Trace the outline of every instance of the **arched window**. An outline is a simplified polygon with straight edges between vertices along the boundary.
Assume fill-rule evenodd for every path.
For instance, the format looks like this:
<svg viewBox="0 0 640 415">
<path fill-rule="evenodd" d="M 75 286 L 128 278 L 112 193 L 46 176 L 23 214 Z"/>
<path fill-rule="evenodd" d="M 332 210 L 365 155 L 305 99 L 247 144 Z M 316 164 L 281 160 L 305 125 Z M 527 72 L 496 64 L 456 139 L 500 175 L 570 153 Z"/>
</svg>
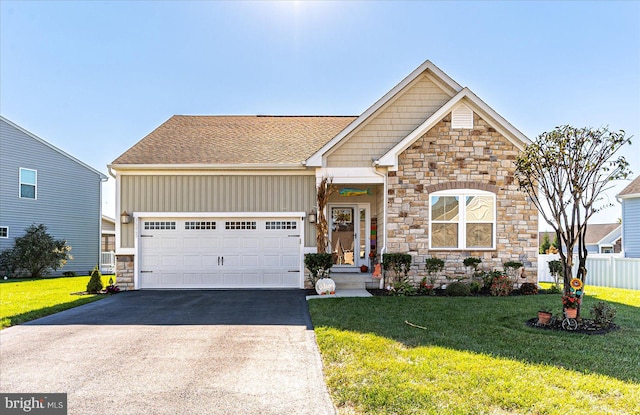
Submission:
<svg viewBox="0 0 640 415">
<path fill-rule="evenodd" d="M 430 213 L 429 230 L 430 249 L 462 249 L 485 250 L 495 249 L 496 211 L 496 195 L 490 192 L 471 189 L 455 189 L 435 192 L 430 195 Z"/>
</svg>

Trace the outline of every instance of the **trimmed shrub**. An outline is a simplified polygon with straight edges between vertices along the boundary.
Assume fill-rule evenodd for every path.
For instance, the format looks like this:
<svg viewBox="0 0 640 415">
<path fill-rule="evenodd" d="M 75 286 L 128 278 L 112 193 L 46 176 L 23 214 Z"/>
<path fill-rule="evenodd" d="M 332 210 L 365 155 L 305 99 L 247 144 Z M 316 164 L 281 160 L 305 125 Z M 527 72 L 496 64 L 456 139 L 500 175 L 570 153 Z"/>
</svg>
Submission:
<svg viewBox="0 0 640 415">
<path fill-rule="evenodd" d="M 519 292 L 523 295 L 534 295 L 538 294 L 538 289 L 536 284 L 530 283 L 523 283 L 520 287 Z"/>
<path fill-rule="evenodd" d="M 92 270 L 90 279 L 87 285 L 86 291 L 89 293 L 99 293 L 103 289 L 103 285 L 101 279 L 102 276 L 97 266 Z"/>
<path fill-rule="evenodd" d="M 504 273 L 500 273 L 493 277 L 490 287 L 490 291 L 492 296 L 509 296 L 513 289 L 513 281 Z"/>
<path fill-rule="evenodd" d="M 63 271 L 63 276 L 68 277 L 76 277 L 77 275 L 75 271 L 65 271 L 64 273 Z"/>
<path fill-rule="evenodd" d="M 461 282 L 453 282 L 448 284 L 446 290 L 446 294 L 449 296 L 468 296 L 472 293 L 469 285 Z"/>
<path fill-rule="evenodd" d="M 595 324 L 601 327 L 606 327 L 613 323 L 613 321 L 618 311 L 612 306 L 607 303 L 600 301 L 590 309 L 591 313 L 594 317 Z"/>
<path fill-rule="evenodd" d="M 469 287 L 472 294 L 477 294 L 481 292 L 482 286 L 479 282 L 475 281 L 473 281 L 469 283 Z"/>
<path fill-rule="evenodd" d="M 310 279 L 312 286 L 315 286 L 317 280 L 323 278 L 328 277 L 329 271 L 333 264 L 332 255 L 329 253 L 310 253 L 305 255 L 304 262 L 306 267 L 310 273 Z"/>
</svg>

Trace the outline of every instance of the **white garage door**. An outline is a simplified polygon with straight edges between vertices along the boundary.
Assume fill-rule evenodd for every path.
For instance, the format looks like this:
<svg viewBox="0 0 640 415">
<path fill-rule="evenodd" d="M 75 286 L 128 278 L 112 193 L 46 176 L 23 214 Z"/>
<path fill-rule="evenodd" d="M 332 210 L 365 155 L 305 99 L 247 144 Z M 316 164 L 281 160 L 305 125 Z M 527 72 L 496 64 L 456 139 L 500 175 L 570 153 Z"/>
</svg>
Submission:
<svg viewBox="0 0 640 415">
<path fill-rule="evenodd" d="M 139 222 L 139 288 L 298 288 L 300 284 L 300 220 L 296 218 L 142 218 Z"/>
</svg>

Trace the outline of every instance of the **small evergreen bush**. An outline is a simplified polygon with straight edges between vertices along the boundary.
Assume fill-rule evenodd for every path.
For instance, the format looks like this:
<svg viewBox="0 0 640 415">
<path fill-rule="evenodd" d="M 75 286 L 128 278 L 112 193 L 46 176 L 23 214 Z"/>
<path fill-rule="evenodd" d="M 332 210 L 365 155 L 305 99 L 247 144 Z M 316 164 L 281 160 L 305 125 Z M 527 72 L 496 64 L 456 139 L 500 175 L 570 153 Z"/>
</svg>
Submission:
<svg viewBox="0 0 640 415">
<path fill-rule="evenodd" d="M 461 282 L 453 282 L 448 284 L 446 290 L 446 294 L 449 296 L 468 296 L 472 293 L 469 285 Z"/>
<path fill-rule="evenodd" d="M 102 276 L 97 266 L 92 270 L 90 279 L 87 285 L 86 291 L 93 294 L 98 293 L 103 289 L 103 285 L 101 279 Z"/>
<path fill-rule="evenodd" d="M 77 275 L 75 271 L 65 271 L 64 273 L 63 271 L 63 276 L 68 277 L 76 277 Z"/>
</svg>

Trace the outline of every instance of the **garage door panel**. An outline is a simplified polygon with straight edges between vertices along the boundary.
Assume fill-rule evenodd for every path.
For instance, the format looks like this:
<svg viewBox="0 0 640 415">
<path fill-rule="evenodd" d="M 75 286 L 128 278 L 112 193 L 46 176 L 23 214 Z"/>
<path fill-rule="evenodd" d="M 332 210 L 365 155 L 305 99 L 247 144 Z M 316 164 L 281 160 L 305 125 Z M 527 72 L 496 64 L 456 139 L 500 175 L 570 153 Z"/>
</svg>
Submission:
<svg viewBox="0 0 640 415">
<path fill-rule="evenodd" d="M 284 249 L 297 249 L 299 246 L 300 242 L 299 237 L 288 237 L 282 239 L 282 246 L 280 246 Z"/>
<path fill-rule="evenodd" d="M 242 258 L 242 266 L 245 267 L 258 267 L 259 265 L 259 256 L 257 255 L 243 255 Z"/>
<path fill-rule="evenodd" d="M 265 272 L 264 274 L 263 281 L 266 286 L 278 286 L 282 285 L 282 282 L 283 278 L 281 273 L 275 273 Z"/>
<path fill-rule="evenodd" d="M 201 238 L 189 236 L 190 237 L 184 237 L 183 240 L 183 248 L 188 249 L 192 249 L 196 250 L 200 249 L 201 246 L 206 244 L 205 243 L 204 238 Z"/>
<path fill-rule="evenodd" d="M 282 236 L 267 236 L 269 237 L 264 237 L 263 242 L 264 240 L 264 247 L 267 249 L 281 249 L 283 244 L 282 243 Z"/>
<path fill-rule="evenodd" d="M 295 269 L 298 265 L 299 261 L 299 256 L 295 255 L 283 255 L 281 256 L 282 264 L 283 266 L 288 267 L 291 269 Z"/>
<path fill-rule="evenodd" d="M 270 255 L 264 255 L 263 258 L 263 264 L 265 267 L 269 267 L 280 266 L 281 264 L 281 255 L 272 254 Z"/>
<path fill-rule="evenodd" d="M 164 267 L 175 267 L 179 265 L 182 265 L 182 258 L 175 254 L 173 255 L 166 255 L 162 256 L 161 261 L 161 265 Z"/>
<path fill-rule="evenodd" d="M 212 267 L 217 266 L 218 257 L 220 256 L 216 255 L 205 254 L 200 256 L 200 257 L 202 261 L 202 265 L 208 267 Z"/>
<path fill-rule="evenodd" d="M 161 238 L 152 238 L 154 239 L 158 239 L 161 241 L 160 246 L 163 249 L 174 249 L 178 248 L 179 244 L 178 238 L 176 237 L 165 237 Z"/>
<path fill-rule="evenodd" d="M 203 266 L 203 256 L 199 255 L 184 255 L 183 258 L 183 266 L 190 268 L 199 268 Z"/>
<path fill-rule="evenodd" d="M 255 249 L 259 247 L 259 239 L 256 237 L 243 237 L 242 240 L 242 245 L 244 249 Z"/>
<path fill-rule="evenodd" d="M 167 218 L 149 220 L 149 228 L 142 226 L 138 241 L 140 250 L 139 266 L 140 270 L 138 288 L 250 288 L 298 287 L 300 283 L 300 271 L 289 272 L 300 268 L 300 252 L 299 221 L 286 219 L 253 219 L 249 217 L 229 220 L 205 218 L 196 220 Z"/>
<path fill-rule="evenodd" d="M 233 249 L 242 248 L 242 240 L 240 237 L 236 236 L 229 236 L 224 238 L 222 242 L 223 244 L 223 248 L 229 249 Z"/>
</svg>

